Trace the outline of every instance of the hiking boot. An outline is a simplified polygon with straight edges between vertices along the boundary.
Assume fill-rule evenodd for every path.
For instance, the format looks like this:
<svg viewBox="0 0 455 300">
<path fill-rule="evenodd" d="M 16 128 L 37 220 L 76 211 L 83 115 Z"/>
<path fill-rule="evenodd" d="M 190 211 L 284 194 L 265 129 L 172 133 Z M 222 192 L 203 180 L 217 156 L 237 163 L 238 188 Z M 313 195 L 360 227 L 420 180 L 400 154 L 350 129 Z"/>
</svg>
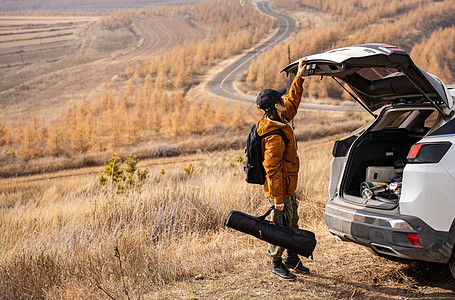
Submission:
<svg viewBox="0 0 455 300">
<path fill-rule="evenodd" d="M 293 264 L 285 263 L 285 267 L 286 266 L 291 269 L 298 273 L 302 274 L 306 274 L 309 273 L 309 268 L 305 267 L 301 262 L 300 260 L 297 264 Z"/>
<path fill-rule="evenodd" d="M 284 260 L 284 262 L 285 266 L 292 269 L 297 272 L 301 274 L 304 274 L 309 273 L 309 269 L 303 265 L 295 252 L 287 251 L 287 254 Z"/>
<path fill-rule="evenodd" d="M 289 271 L 282 262 L 281 260 L 279 261 L 273 262 L 273 264 L 272 275 L 277 277 L 283 280 L 290 281 L 294 281 L 296 278 L 296 276 Z"/>
</svg>

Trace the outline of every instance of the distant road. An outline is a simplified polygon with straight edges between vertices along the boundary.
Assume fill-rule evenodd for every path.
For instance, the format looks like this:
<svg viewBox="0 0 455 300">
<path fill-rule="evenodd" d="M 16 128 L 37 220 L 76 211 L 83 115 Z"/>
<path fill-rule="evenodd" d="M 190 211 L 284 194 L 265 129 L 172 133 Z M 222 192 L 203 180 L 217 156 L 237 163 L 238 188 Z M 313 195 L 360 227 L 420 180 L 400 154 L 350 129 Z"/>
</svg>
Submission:
<svg viewBox="0 0 455 300">
<path fill-rule="evenodd" d="M 296 24 L 294 19 L 286 15 L 275 12 L 271 10 L 267 1 L 257 2 L 257 5 L 260 11 L 278 19 L 279 23 L 279 27 L 278 32 L 265 42 L 243 56 L 220 72 L 207 84 L 207 88 L 211 93 L 224 98 L 251 103 L 255 103 L 256 97 L 242 93 L 234 89 L 233 84 L 237 77 L 247 70 L 252 61 L 258 54 L 271 47 L 278 44 L 288 38 L 295 29 Z M 360 107 L 350 107 L 329 105 L 309 104 L 302 103 L 300 107 L 302 109 L 332 111 L 365 111 Z"/>
<path fill-rule="evenodd" d="M 215 78 L 208 83 L 208 90 L 214 94 L 226 98 L 234 100 L 240 100 L 248 102 L 254 102 L 255 97 L 254 97 L 241 93 L 233 88 L 233 84 L 236 78 L 242 74 L 243 72 L 247 70 L 253 58 L 263 51 L 275 45 L 288 38 L 295 29 L 295 21 L 291 17 L 274 12 L 270 8 L 268 2 L 257 2 L 258 8 L 264 13 L 273 16 L 279 20 L 279 28 L 278 32 L 265 42 L 253 50 L 243 56 L 220 72 Z"/>
</svg>

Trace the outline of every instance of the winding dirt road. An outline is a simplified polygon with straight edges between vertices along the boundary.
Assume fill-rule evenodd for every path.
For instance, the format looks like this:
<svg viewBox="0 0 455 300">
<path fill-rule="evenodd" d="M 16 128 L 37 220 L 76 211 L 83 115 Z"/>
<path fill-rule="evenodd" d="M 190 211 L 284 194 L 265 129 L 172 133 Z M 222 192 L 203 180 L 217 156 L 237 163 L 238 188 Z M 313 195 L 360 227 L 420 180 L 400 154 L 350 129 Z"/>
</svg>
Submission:
<svg viewBox="0 0 455 300">
<path fill-rule="evenodd" d="M 234 82 L 239 76 L 247 70 L 253 59 L 257 57 L 261 53 L 287 39 L 295 31 L 296 23 L 292 17 L 273 11 L 270 7 L 268 1 L 261 1 L 256 3 L 259 10 L 263 13 L 271 16 L 277 19 L 279 23 L 278 31 L 270 38 L 229 65 L 222 70 L 211 80 L 207 84 L 207 90 L 212 93 L 220 97 L 236 101 L 241 101 L 247 103 L 255 103 L 256 96 L 245 94 L 234 88 Z M 363 112 L 363 108 L 356 106 L 341 106 L 305 103 L 301 103 L 300 109 L 324 111 L 340 111 Z"/>
<path fill-rule="evenodd" d="M 257 2 L 258 9 L 263 13 L 271 16 L 277 19 L 279 23 L 279 27 L 277 32 L 272 37 L 244 55 L 221 71 L 207 84 L 208 90 L 215 95 L 229 99 L 234 100 L 254 103 L 256 97 L 241 93 L 234 88 L 234 82 L 241 74 L 247 70 L 253 59 L 257 57 L 257 55 L 287 39 L 295 29 L 296 24 L 294 19 L 289 16 L 277 13 L 270 9 L 268 1 Z"/>
</svg>

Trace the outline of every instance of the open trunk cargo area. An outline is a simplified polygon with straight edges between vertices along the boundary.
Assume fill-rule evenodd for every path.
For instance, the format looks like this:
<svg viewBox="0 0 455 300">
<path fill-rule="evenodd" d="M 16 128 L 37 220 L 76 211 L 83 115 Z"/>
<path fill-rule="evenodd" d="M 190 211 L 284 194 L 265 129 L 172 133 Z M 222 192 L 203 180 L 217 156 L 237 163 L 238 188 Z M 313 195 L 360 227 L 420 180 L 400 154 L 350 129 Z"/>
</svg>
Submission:
<svg viewBox="0 0 455 300">
<path fill-rule="evenodd" d="M 435 109 L 429 107 L 423 108 L 413 107 L 405 109 L 396 110 L 392 108 L 381 114 L 373 125 L 357 138 L 349 137 L 341 141 L 334 148 L 334 156 L 347 156 L 347 161 L 340 188 L 340 195 L 347 201 L 369 207 L 384 209 L 394 209 L 399 203 L 402 179 L 407 157 L 411 147 L 429 133 L 437 120 L 437 114 Z M 388 120 L 395 120 L 398 113 L 404 116 L 400 123 L 390 124 Z M 372 190 L 375 194 L 369 195 Z M 367 188 L 369 191 L 363 192 Z M 345 153 L 349 150 L 349 154 Z"/>
</svg>

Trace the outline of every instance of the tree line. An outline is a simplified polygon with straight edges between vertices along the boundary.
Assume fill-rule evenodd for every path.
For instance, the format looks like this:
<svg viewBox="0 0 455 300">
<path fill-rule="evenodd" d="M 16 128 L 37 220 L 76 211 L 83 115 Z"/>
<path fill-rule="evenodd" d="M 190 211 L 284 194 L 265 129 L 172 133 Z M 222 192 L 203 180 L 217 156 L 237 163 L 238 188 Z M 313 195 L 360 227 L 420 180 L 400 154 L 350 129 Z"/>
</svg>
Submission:
<svg viewBox="0 0 455 300">
<path fill-rule="evenodd" d="M 224 105 L 213 106 L 207 98 L 202 104 L 189 103 L 181 92 L 170 93 L 165 90 L 160 91 L 155 88 L 151 77 L 147 76 L 143 85 L 137 92 L 131 92 L 131 82 L 124 92 L 114 96 L 109 89 L 105 90 L 99 101 L 92 101 L 85 98 L 78 104 L 74 104 L 56 120 L 49 123 L 33 115 L 25 122 L 20 122 L 10 125 L 0 121 L 0 147 L 10 150 L 9 155 L 25 158 L 37 158 L 45 155 L 52 156 L 75 153 L 85 153 L 89 151 L 97 151 L 114 150 L 126 146 L 133 146 L 143 143 L 151 143 L 161 136 L 170 138 L 176 137 L 206 134 L 212 131 L 217 125 L 233 131 L 243 128 L 245 124 L 243 104 L 239 102 L 233 112 Z"/>
</svg>

